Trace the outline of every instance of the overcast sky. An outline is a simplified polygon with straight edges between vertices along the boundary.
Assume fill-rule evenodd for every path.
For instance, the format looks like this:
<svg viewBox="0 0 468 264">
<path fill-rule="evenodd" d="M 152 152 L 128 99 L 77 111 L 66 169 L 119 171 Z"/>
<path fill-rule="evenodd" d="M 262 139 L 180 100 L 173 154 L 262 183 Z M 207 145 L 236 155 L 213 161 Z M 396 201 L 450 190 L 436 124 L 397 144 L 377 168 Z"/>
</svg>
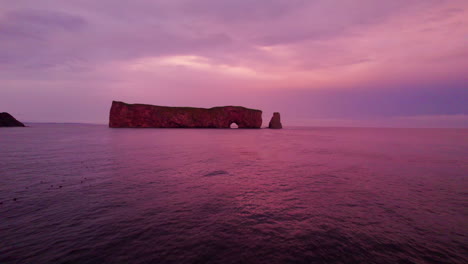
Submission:
<svg viewBox="0 0 468 264">
<path fill-rule="evenodd" d="M 227 105 L 239 105 L 263 110 L 264 126 L 274 111 L 280 112 L 285 125 L 433 127 L 468 127 L 468 1 L 464 0 L 170 0 L 163 1 L 71 0 L 0 0 L 0 112 L 9 112 L 23 122 L 76 122 L 107 123 L 111 101 L 177 106 L 209 107 Z"/>
</svg>

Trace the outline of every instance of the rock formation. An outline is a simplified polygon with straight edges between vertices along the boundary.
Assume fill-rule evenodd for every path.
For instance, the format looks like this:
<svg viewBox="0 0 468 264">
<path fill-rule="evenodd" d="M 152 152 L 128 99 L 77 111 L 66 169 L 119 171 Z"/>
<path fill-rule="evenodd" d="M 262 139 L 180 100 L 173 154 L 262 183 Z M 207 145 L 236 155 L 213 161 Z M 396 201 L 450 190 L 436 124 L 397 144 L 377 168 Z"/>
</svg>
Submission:
<svg viewBox="0 0 468 264">
<path fill-rule="evenodd" d="M 281 121 L 280 118 L 280 114 L 279 112 L 275 112 L 272 117 L 269 123 L 269 128 L 274 129 L 281 129 L 282 127 Z"/>
<path fill-rule="evenodd" d="M 0 127 L 24 127 L 25 125 L 19 121 L 17 120 L 11 115 L 9 113 L 3 112 L 4 113 L 0 113 Z"/>
<path fill-rule="evenodd" d="M 229 106 L 208 108 L 179 107 L 158 106 L 141 104 L 128 104 L 121 102 L 113 101 L 110 112 L 109 127 L 114 128 L 230 128 L 231 123 L 236 123 L 239 128 L 260 128 L 262 123 L 262 111 L 238 106 Z"/>
</svg>

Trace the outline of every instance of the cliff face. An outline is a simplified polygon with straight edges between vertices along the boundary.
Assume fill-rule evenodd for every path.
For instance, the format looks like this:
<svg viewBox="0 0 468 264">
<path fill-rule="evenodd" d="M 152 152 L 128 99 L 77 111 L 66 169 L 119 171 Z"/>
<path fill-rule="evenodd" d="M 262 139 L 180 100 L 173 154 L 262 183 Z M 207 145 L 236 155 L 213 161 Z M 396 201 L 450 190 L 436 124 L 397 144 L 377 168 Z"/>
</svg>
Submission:
<svg viewBox="0 0 468 264">
<path fill-rule="evenodd" d="M 229 128 L 232 123 L 236 123 L 239 128 L 260 128 L 262 123 L 262 111 L 243 107 L 235 106 L 214 107 L 209 109 L 188 107 L 175 107 L 159 106 L 140 104 L 128 104 L 121 102 L 113 101 L 110 112 L 109 127 L 114 128 Z"/>
<path fill-rule="evenodd" d="M 280 116 L 280 113 L 276 112 L 275 112 L 269 123 L 269 128 L 274 129 L 281 129 L 282 127 Z"/>
<path fill-rule="evenodd" d="M 2 113 L 0 113 L 0 127 L 24 127 L 25 125 L 19 121 L 17 120 L 12 116 L 8 113 L 4 112 Z"/>
</svg>

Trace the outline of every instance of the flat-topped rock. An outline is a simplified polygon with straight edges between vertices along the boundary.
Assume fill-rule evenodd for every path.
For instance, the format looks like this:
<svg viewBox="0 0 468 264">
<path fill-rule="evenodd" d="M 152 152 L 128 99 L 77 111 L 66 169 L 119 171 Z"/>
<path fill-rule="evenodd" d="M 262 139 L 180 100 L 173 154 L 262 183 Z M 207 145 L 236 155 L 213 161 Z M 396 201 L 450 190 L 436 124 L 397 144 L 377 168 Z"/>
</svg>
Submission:
<svg viewBox="0 0 468 264">
<path fill-rule="evenodd" d="M 19 121 L 14 118 L 13 116 L 6 112 L 2 112 L 4 113 L 0 113 L 0 127 L 25 127 L 25 125 Z"/>
<path fill-rule="evenodd" d="M 230 125 L 234 123 L 240 128 L 260 128 L 262 123 L 262 110 L 251 109 L 239 106 L 228 106 L 208 108 L 182 107 L 175 107 L 161 106 L 142 104 L 129 104 L 113 100 L 110 112 L 109 123 L 109 127 L 114 128 L 230 128 Z"/>
</svg>

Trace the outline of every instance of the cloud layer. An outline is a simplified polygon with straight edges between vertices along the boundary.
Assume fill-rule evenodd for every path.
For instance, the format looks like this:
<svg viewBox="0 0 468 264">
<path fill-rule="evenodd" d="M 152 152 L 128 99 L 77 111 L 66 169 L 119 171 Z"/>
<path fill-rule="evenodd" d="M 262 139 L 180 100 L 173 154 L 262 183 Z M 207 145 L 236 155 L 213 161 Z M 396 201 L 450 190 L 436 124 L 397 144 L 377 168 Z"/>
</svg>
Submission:
<svg viewBox="0 0 468 264">
<path fill-rule="evenodd" d="M 108 104 L 112 99 L 168 105 L 186 104 L 209 107 L 213 105 L 232 104 L 264 108 L 268 111 L 282 111 L 285 118 L 294 118 L 299 109 L 306 109 L 305 118 L 358 118 L 362 116 L 388 117 L 381 108 L 410 109 L 407 113 L 394 113 L 400 116 L 427 115 L 468 114 L 467 108 L 456 104 L 443 106 L 447 97 L 457 101 L 468 81 L 468 3 L 461 0 L 405 0 L 385 1 L 363 0 L 261 0 L 257 1 L 235 0 L 112 1 L 108 0 L 54 1 L 18 1 L 3 2 L 0 13 L 0 80 L 4 96 L 0 97 L 1 111 L 17 112 L 25 119 L 33 121 L 80 121 L 105 122 Z M 69 112 L 52 110 L 62 107 L 61 102 L 68 102 L 77 109 L 84 105 L 97 104 L 84 113 L 74 110 Z M 358 102 L 369 106 L 366 113 L 350 111 L 346 105 L 357 105 Z M 385 106 L 385 95 L 390 93 L 401 99 L 392 101 L 390 106 Z M 327 106 L 311 106 L 317 97 L 330 102 Z M 438 94 L 431 101 L 424 97 L 426 93 Z M 348 101 L 336 102 L 343 95 L 347 95 Z M 35 102 L 37 99 L 46 100 L 47 106 Z M 252 100 L 251 95 L 262 96 Z M 298 92 L 304 96 L 297 99 Z"/>
</svg>

